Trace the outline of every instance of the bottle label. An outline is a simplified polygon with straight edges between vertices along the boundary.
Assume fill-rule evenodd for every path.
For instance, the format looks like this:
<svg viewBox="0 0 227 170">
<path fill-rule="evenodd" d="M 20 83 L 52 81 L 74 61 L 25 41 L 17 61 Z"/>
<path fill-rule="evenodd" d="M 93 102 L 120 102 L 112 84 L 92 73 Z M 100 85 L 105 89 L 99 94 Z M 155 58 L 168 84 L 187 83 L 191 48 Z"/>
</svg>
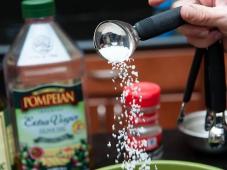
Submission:
<svg viewBox="0 0 227 170">
<path fill-rule="evenodd" d="M 76 167 L 80 169 L 86 169 L 88 166 L 88 159 L 86 121 L 83 98 L 82 96 L 81 83 L 71 86 L 55 86 L 53 85 L 41 87 L 27 91 L 22 91 L 14 90 L 14 99 L 18 138 L 20 149 L 20 157 L 22 166 L 28 169 L 46 169 L 67 170 Z"/>
<path fill-rule="evenodd" d="M 26 37 L 25 42 L 22 48 L 18 63 L 18 66 L 27 66 L 45 64 L 60 62 L 68 61 L 70 60 L 70 56 L 67 52 L 64 46 L 57 35 L 55 31 L 52 26 L 48 23 L 41 23 L 39 24 L 32 24 L 29 28 L 28 33 Z"/>
<path fill-rule="evenodd" d="M 158 123 L 158 114 L 159 113 L 155 112 L 150 114 L 144 114 L 146 113 L 141 114 L 136 117 L 133 117 L 131 121 L 131 125 L 132 124 L 135 126 L 144 126 L 148 125 L 150 126 Z"/>
<path fill-rule="evenodd" d="M 5 121 L 3 112 L 0 112 L 0 170 L 9 170 L 11 169 L 10 166 L 9 154 L 8 150 L 7 139 L 6 132 Z"/>
<path fill-rule="evenodd" d="M 127 142 L 130 147 L 137 149 L 143 149 L 145 151 L 151 151 L 156 149 L 161 146 L 162 140 L 162 132 L 158 132 L 157 134 L 145 136 L 133 136 L 129 134 L 128 136 L 128 140 Z"/>
</svg>

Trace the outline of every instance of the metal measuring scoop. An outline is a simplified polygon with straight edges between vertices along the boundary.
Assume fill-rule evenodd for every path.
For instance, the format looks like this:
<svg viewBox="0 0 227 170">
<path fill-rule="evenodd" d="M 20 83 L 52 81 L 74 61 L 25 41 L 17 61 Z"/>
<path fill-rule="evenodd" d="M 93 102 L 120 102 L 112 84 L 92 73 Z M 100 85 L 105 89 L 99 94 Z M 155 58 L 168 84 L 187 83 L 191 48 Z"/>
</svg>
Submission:
<svg viewBox="0 0 227 170">
<path fill-rule="evenodd" d="M 219 41 L 214 44 L 208 48 L 206 56 L 207 62 L 206 61 L 207 69 L 208 83 L 209 83 L 208 87 L 210 99 L 210 111 L 213 116 L 213 120 L 212 125 L 209 131 L 208 142 L 209 143 L 211 147 L 221 147 L 225 144 L 226 140 L 226 129 L 227 131 L 226 124 L 225 114 L 226 104 L 226 95 L 225 74 L 224 55 L 223 44 Z"/>
<path fill-rule="evenodd" d="M 97 50 L 99 54 L 109 61 L 112 62 L 121 62 L 126 60 L 131 56 L 135 49 L 139 41 L 139 38 L 134 28 L 129 24 L 128 23 L 116 20 L 107 20 L 109 21 L 104 21 L 99 24 L 95 30 L 94 39 L 94 45 Z M 113 53 L 118 53 L 114 56 Z"/>
<path fill-rule="evenodd" d="M 209 133 L 208 143 L 209 143 L 211 147 L 218 147 L 218 148 L 222 147 L 225 143 L 226 142 L 225 135 L 225 129 L 224 125 L 225 127 L 223 120 L 225 118 L 224 113 L 225 112 L 221 113 L 220 112 L 219 117 L 217 113 L 213 113 L 214 115 L 213 126 L 210 128 Z"/>
<path fill-rule="evenodd" d="M 140 40 L 146 40 L 153 37 L 172 30 L 184 24 L 185 23 L 181 17 L 180 12 L 181 7 L 176 7 L 178 8 L 171 9 L 150 17 L 144 19 L 138 22 L 133 26 L 125 22 L 116 20 L 109 20 L 102 22 L 96 27 L 93 38 L 94 46 L 99 54 L 110 62 L 120 62 L 128 60 L 133 53 L 137 46 Z"/>
</svg>

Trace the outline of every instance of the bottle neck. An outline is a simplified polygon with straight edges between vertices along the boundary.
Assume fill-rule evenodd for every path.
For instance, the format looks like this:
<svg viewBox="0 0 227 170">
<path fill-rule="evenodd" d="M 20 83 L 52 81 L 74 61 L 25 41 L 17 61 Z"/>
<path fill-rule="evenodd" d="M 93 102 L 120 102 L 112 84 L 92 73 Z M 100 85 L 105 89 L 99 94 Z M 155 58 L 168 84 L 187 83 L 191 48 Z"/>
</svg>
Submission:
<svg viewBox="0 0 227 170">
<path fill-rule="evenodd" d="M 39 22 L 40 23 L 44 23 L 49 22 L 54 20 L 54 17 L 52 16 L 48 16 L 50 17 L 36 18 L 26 18 L 25 21 L 26 24 L 30 24 Z"/>
</svg>

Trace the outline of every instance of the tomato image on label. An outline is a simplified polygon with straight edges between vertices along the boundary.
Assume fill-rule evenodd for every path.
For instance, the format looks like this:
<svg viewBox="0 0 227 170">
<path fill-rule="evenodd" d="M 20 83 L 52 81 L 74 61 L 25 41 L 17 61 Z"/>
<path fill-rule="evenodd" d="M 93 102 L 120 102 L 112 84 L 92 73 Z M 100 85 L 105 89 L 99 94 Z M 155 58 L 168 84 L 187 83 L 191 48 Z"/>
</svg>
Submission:
<svg viewBox="0 0 227 170">
<path fill-rule="evenodd" d="M 31 157 L 31 158 L 35 159 L 39 159 L 43 156 L 44 152 L 44 150 L 42 148 L 38 147 L 33 147 L 29 149 L 29 154 Z"/>
</svg>

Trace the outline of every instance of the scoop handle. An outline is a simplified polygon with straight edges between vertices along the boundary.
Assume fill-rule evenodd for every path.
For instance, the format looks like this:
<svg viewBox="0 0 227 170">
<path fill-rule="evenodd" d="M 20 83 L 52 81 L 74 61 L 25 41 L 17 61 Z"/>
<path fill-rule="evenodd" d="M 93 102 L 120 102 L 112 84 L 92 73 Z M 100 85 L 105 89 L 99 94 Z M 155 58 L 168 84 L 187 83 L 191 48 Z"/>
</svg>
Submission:
<svg viewBox="0 0 227 170">
<path fill-rule="evenodd" d="M 210 93 L 210 100 L 211 110 L 217 113 L 225 111 L 226 107 L 226 95 L 225 72 L 224 53 L 223 44 L 219 41 L 212 45 L 213 46 L 208 47 L 207 55 L 209 64 L 208 68 L 209 86 L 207 86 L 211 89 L 209 91 Z"/>
<path fill-rule="evenodd" d="M 187 103 L 190 100 L 192 93 L 198 74 L 202 59 L 205 53 L 205 49 L 203 48 L 196 48 L 196 49 L 192 63 L 189 74 L 186 86 L 184 93 L 183 100 L 183 102 Z"/>
<path fill-rule="evenodd" d="M 208 111 L 211 107 L 211 103 L 210 99 L 211 101 L 210 90 L 212 89 L 210 89 L 209 70 L 209 63 L 210 65 L 209 60 L 208 53 L 207 50 L 204 58 L 204 85 L 205 101 L 206 108 Z"/>
<path fill-rule="evenodd" d="M 177 7 L 160 13 L 144 19 L 140 21 L 137 22 L 134 26 L 140 38 L 140 40 L 146 40 L 153 37 L 169 31 L 173 30 L 182 25 L 186 23 L 185 22 L 182 18 L 180 13 L 181 7 Z"/>
</svg>

